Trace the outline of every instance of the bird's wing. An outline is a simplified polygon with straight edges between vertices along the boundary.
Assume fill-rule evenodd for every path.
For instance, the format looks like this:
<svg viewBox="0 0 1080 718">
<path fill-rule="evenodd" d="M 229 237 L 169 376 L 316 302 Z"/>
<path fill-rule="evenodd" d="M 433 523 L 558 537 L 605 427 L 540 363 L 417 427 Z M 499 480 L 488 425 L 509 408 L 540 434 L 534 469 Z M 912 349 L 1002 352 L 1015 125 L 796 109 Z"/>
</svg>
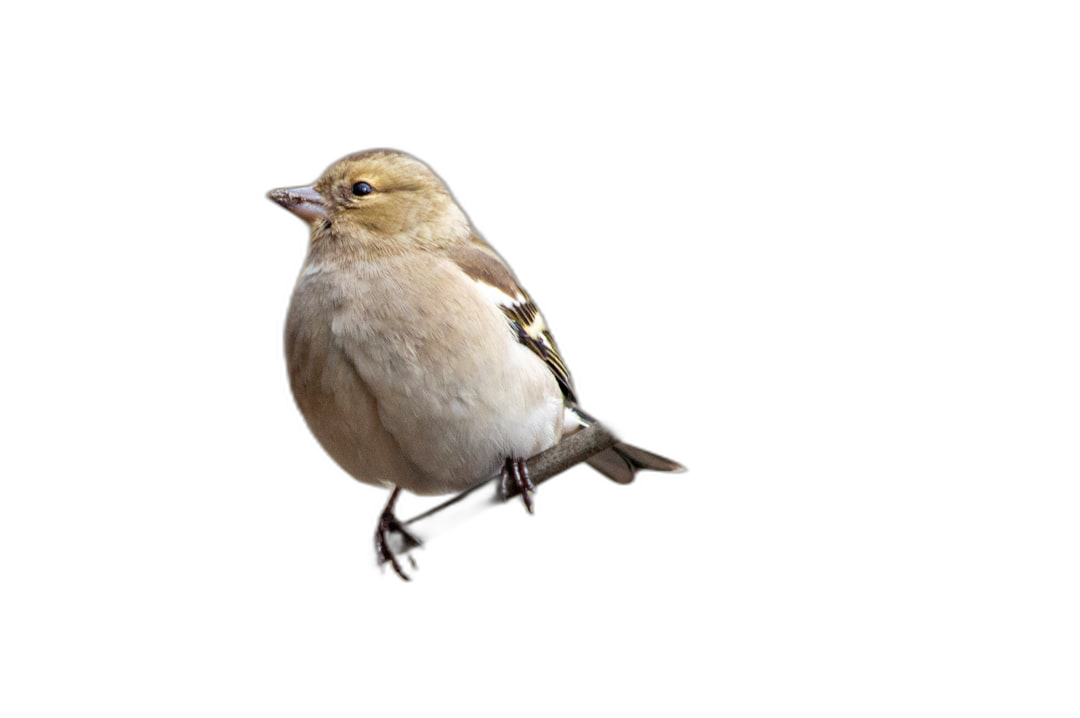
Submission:
<svg viewBox="0 0 1080 718">
<path fill-rule="evenodd" d="M 572 405 L 577 402 L 570 373 L 563 361 L 553 337 L 542 315 L 534 302 L 520 285 L 510 269 L 498 254 L 478 236 L 469 245 L 452 250 L 448 257 L 468 276 L 497 304 L 507 318 L 509 326 L 517 341 L 528 348 L 543 361 L 554 376 L 568 404 Z"/>
</svg>

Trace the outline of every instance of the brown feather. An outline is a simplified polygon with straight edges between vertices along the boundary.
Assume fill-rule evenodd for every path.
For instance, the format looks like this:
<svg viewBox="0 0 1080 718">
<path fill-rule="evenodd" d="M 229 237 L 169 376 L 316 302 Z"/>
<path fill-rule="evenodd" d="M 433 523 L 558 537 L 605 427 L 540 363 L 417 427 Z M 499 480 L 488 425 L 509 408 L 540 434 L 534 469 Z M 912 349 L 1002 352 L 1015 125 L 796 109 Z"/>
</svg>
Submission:
<svg viewBox="0 0 1080 718">
<path fill-rule="evenodd" d="M 474 237 L 470 245 L 451 248 L 446 255 L 465 273 L 474 280 L 499 290 L 506 296 L 507 304 L 500 305 L 517 340 L 532 351 L 543 361 L 555 378 L 567 402 L 572 405 L 576 402 L 572 379 L 546 322 L 535 303 L 525 291 L 502 259 L 478 237 Z"/>
</svg>

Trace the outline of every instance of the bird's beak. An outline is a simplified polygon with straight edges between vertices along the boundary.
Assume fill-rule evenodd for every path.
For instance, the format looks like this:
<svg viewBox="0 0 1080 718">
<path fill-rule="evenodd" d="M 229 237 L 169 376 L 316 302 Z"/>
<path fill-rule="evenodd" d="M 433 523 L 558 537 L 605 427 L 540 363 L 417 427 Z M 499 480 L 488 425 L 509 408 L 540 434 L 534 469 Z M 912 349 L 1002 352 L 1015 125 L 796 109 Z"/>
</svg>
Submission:
<svg viewBox="0 0 1080 718">
<path fill-rule="evenodd" d="M 326 218 L 327 212 L 322 196 L 315 190 L 314 186 L 292 188 L 283 188 L 271 190 L 267 196 L 272 200 L 310 224 L 322 218 Z"/>
</svg>

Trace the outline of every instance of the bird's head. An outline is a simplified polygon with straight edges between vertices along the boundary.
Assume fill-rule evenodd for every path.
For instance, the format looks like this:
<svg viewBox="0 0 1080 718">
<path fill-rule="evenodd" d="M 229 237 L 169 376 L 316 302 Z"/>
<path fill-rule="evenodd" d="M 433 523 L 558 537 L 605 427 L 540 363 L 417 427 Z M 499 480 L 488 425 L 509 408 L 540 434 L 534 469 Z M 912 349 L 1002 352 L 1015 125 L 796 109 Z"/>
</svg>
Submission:
<svg viewBox="0 0 1080 718">
<path fill-rule="evenodd" d="M 314 185 L 303 187 L 276 189 L 267 194 L 271 199 L 306 221 L 312 228 L 312 242 L 331 236 L 374 253 L 382 253 L 408 249 L 435 248 L 456 243 L 469 236 L 469 222 L 440 178 L 426 165 L 410 155 L 393 150 L 377 149 L 349 155 L 330 166 Z"/>
</svg>

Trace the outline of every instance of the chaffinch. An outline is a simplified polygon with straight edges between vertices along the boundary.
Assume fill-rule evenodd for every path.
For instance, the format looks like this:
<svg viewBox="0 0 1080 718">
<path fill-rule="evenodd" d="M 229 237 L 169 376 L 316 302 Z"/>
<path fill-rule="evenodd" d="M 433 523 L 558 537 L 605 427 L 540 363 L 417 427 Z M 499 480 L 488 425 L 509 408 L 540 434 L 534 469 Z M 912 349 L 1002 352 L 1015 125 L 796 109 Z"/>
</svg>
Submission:
<svg viewBox="0 0 1080 718">
<path fill-rule="evenodd" d="M 319 443 L 344 470 L 359 481 L 393 489 L 374 537 L 378 559 L 408 579 L 387 540 L 394 531 L 411 547 L 419 544 L 392 512 L 400 491 L 429 495 L 463 491 L 499 473 L 504 491 L 515 484 L 531 514 L 533 487 L 524 460 L 554 445 L 562 437 L 596 421 L 579 408 L 573 383 L 543 316 L 503 259 L 481 237 L 440 178 L 418 159 L 398 151 L 379 149 L 352 154 L 331 165 L 313 186 L 272 190 L 268 197 L 309 223 L 312 240 L 294 290 L 284 333 L 290 385 L 299 408 Z M 675 462 L 622 442 L 588 460 L 590 465 L 616 482 L 629 483 L 638 469 L 676 471 L 684 468 Z"/>
</svg>

